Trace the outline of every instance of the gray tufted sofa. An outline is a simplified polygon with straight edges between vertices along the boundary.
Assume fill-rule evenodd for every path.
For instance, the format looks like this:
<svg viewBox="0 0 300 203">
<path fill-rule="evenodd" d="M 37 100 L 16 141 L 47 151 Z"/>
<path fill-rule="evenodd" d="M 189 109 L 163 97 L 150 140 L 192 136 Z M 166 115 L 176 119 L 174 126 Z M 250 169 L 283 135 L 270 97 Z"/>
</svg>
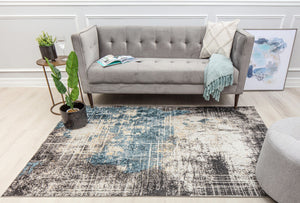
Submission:
<svg viewBox="0 0 300 203">
<path fill-rule="evenodd" d="M 206 30 L 204 26 L 193 27 L 189 26 L 180 27 L 176 26 L 99 26 L 93 26 L 71 36 L 74 49 L 78 57 L 79 67 L 79 74 L 83 90 L 88 96 L 91 106 L 93 107 L 92 93 L 129 94 L 202 94 L 204 90 L 204 69 L 209 59 L 199 59 L 203 39 Z M 235 94 L 235 107 L 237 106 L 239 95 L 243 93 L 244 86 L 254 41 L 254 37 L 248 33 L 242 30 L 238 30 L 235 35 L 231 55 L 231 59 L 235 67 L 233 85 L 225 88 L 223 93 Z M 118 55 L 131 55 L 140 59 L 140 62 L 135 62 L 103 68 L 96 62 L 99 58 L 109 54 Z"/>
</svg>

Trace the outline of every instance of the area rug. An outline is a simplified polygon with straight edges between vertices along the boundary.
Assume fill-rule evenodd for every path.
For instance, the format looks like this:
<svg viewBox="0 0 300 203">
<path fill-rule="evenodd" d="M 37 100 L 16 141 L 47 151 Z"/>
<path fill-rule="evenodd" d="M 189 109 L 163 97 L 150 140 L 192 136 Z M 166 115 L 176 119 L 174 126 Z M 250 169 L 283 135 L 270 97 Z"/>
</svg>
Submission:
<svg viewBox="0 0 300 203">
<path fill-rule="evenodd" d="M 254 107 L 240 107 L 236 109 L 229 107 L 144 107 L 113 106 L 103 107 L 87 108 L 89 121 L 86 127 L 76 130 L 67 130 L 60 121 L 53 131 L 2 196 L 10 196 L 67 197 L 106 196 L 211 196 L 255 197 L 266 196 L 255 178 L 255 166 L 264 138 L 267 129 Z"/>
</svg>

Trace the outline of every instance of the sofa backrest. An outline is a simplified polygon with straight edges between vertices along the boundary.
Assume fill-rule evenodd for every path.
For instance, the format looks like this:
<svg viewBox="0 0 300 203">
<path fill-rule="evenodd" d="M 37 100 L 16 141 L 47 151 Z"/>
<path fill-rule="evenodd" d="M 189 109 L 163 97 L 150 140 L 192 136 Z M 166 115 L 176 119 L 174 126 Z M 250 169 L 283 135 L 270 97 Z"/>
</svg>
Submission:
<svg viewBox="0 0 300 203">
<path fill-rule="evenodd" d="M 176 26 L 98 26 L 99 51 L 100 57 L 102 57 L 108 54 L 119 55 L 131 55 L 135 57 L 154 58 L 199 58 L 200 52 L 201 51 L 203 38 L 205 34 L 205 26 L 186 26 L 182 27 Z"/>
</svg>

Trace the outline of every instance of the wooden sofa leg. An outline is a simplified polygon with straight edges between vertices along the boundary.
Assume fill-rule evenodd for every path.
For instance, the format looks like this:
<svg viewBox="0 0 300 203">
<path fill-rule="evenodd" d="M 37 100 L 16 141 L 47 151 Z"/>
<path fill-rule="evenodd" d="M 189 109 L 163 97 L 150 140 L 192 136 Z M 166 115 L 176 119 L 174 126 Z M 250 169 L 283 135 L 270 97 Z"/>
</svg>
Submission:
<svg viewBox="0 0 300 203">
<path fill-rule="evenodd" d="M 237 107 L 240 94 L 235 94 L 234 108 L 236 109 Z"/>
<path fill-rule="evenodd" d="M 91 93 L 87 93 L 87 94 L 91 108 L 95 107 L 93 105 L 93 101 L 92 94 Z"/>
</svg>

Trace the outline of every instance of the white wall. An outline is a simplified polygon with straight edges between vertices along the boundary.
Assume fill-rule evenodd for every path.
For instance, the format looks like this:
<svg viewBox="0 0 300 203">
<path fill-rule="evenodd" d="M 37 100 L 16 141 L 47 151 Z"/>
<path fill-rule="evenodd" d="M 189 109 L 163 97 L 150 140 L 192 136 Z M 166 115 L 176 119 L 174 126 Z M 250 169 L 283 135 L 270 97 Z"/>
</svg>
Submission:
<svg viewBox="0 0 300 203">
<path fill-rule="evenodd" d="M 240 28 L 300 28 L 300 1 L 268 0 L 258 0 L 254 1 L 246 0 L 233 0 L 229 1 L 221 0 L 188 0 L 190 1 L 178 0 L 152 1 L 148 0 L 115 0 L 111 1 L 93 0 L 86 1 L 82 0 L 53 0 L 44 1 L 28 0 L 18 1 L 14 0 L 6 1 L 0 0 L 0 86 L 45 86 L 44 76 L 41 68 L 35 64 L 36 59 L 41 58 L 37 42 L 34 40 L 43 30 L 55 35 L 64 35 L 67 39 L 67 47 L 68 53 L 72 48 L 70 35 L 90 25 L 96 24 L 103 25 L 111 24 L 116 25 L 124 24 L 129 25 L 205 25 L 207 21 L 229 20 L 237 18 L 241 19 Z M 287 78 L 286 87 L 300 87 L 300 30 L 299 30 Z"/>
</svg>

